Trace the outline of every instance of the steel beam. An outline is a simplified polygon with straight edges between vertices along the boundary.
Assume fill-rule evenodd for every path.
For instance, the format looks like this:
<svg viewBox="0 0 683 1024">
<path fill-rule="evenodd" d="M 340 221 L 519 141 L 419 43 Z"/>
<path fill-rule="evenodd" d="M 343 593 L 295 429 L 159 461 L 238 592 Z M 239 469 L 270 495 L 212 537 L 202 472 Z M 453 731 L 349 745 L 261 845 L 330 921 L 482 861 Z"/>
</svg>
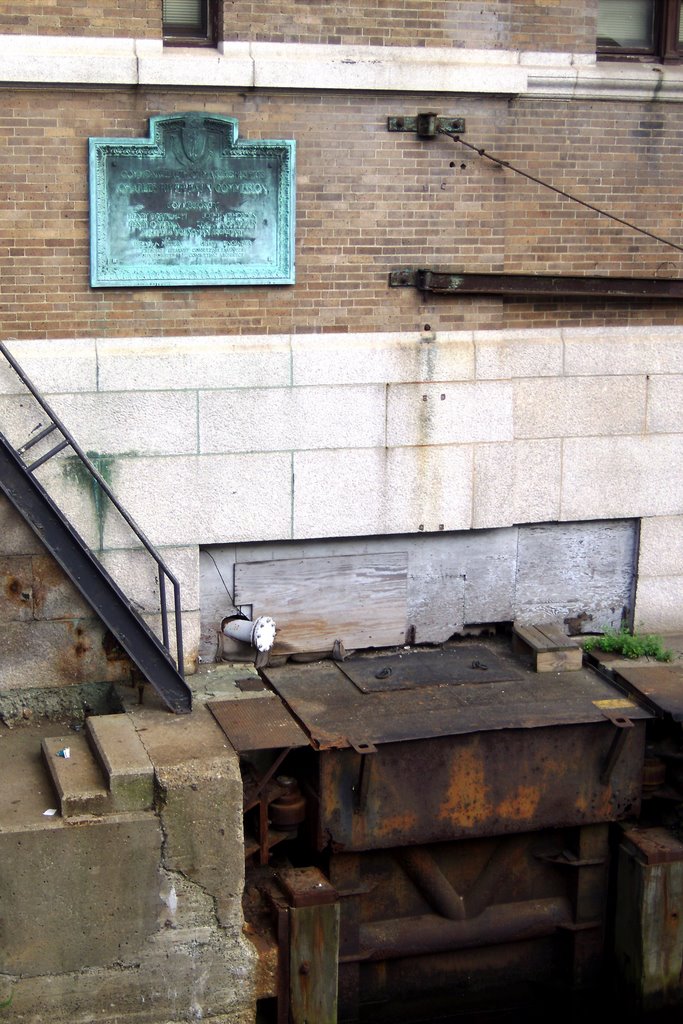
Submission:
<svg viewBox="0 0 683 1024">
<path fill-rule="evenodd" d="M 665 300 L 683 299 L 683 280 L 666 278 L 546 275 L 502 273 L 464 273 L 449 271 L 441 272 L 428 269 L 402 269 L 390 272 L 389 281 L 390 287 L 414 287 L 420 291 L 448 295 L 478 294 L 526 298 L 544 297 L 550 299 L 579 298 Z"/>
</svg>

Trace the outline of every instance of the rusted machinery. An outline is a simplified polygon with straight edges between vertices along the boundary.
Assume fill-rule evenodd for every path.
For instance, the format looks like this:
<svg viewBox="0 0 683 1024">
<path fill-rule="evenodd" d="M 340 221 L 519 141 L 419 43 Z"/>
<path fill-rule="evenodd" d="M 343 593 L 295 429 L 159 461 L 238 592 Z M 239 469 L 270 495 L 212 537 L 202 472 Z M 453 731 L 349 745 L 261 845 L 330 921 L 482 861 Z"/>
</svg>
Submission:
<svg viewBox="0 0 683 1024">
<path fill-rule="evenodd" d="M 602 979 L 607 924 L 611 826 L 640 813 L 647 726 L 655 713 L 590 669 L 538 673 L 504 641 L 454 643 L 441 649 L 383 652 L 262 670 L 267 685 L 260 699 L 212 705 L 214 713 L 240 754 L 245 782 L 245 827 L 250 911 L 257 910 L 254 927 L 263 928 L 265 906 L 272 912 L 274 942 L 279 944 L 277 1024 L 344 1021 L 431 1021 L 495 1007 L 525 1007 L 542 999 L 594 991 Z"/>
</svg>

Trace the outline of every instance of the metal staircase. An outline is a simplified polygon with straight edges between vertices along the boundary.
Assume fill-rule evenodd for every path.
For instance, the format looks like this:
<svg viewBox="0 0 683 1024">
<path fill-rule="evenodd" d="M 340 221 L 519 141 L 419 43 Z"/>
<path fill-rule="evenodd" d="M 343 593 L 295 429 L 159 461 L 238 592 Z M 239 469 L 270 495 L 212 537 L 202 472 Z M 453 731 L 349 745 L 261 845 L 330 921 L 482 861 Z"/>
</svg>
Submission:
<svg viewBox="0 0 683 1024">
<path fill-rule="evenodd" d="M 26 375 L 5 345 L 0 341 L 0 352 L 48 418 L 48 425 L 16 449 L 0 431 L 0 488 L 60 565 L 94 611 L 110 630 L 144 677 L 174 713 L 188 713 L 192 707 L 192 694 L 183 677 L 183 654 L 180 585 L 156 550 L 117 499 L 106 481 Z M 157 566 L 162 630 L 162 641 L 157 637 L 36 477 L 36 470 L 66 448 L 70 449 L 136 536 Z M 170 646 L 169 616 L 166 591 L 167 583 L 172 587 L 177 665 L 172 656 Z M 35 447 L 48 438 L 56 443 L 31 462 Z"/>
</svg>

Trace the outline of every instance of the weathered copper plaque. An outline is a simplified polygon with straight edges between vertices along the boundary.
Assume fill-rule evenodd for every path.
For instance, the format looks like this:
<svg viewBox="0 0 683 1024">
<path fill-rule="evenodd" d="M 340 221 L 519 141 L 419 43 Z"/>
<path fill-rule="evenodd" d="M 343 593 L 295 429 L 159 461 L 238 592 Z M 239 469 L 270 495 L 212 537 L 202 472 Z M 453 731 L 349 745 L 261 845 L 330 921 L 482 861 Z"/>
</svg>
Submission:
<svg viewBox="0 0 683 1024">
<path fill-rule="evenodd" d="M 290 140 L 238 141 L 238 123 L 235 118 L 205 113 L 184 113 L 151 118 L 149 139 L 90 139 L 91 286 L 131 286 L 285 284 L 294 283 L 294 200 L 295 142 Z"/>
</svg>

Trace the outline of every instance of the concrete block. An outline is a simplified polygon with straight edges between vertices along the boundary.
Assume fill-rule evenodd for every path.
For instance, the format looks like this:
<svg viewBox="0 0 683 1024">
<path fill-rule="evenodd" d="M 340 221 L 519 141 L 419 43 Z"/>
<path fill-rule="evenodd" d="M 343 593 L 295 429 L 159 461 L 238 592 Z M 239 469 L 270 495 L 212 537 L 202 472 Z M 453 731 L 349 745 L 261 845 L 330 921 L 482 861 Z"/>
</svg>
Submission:
<svg viewBox="0 0 683 1024">
<path fill-rule="evenodd" d="M 112 486 L 119 499 L 153 544 L 177 546 L 288 537 L 290 533 L 291 501 L 291 457 L 287 454 L 227 454 L 212 456 L 181 456 L 169 458 L 146 457 L 115 460 L 112 466 Z M 105 547 L 125 547 L 129 545 L 128 532 L 113 515 L 108 515 L 104 523 Z"/>
<path fill-rule="evenodd" d="M 422 334 L 416 333 L 319 334 L 292 336 L 293 384 L 298 385 L 339 384 L 404 383 L 442 380 L 446 381 L 471 380 L 474 376 L 474 350 L 471 331 Z"/>
<path fill-rule="evenodd" d="M 98 387 L 99 391 L 176 390 L 181 384 L 183 389 L 262 387 L 266 382 L 273 387 L 288 386 L 291 382 L 289 335 L 250 336 L 240 336 L 97 339 L 98 368 Z"/>
<path fill-rule="evenodd" d="M 500 379 L 546 377 L 561 376 L 563 359 L 562 332 L 558 329 L 550 328 L 546 330 L 518 330 L 474 331 L 474 338 L 477 379 Z"/>
<path fill-rule="evenodd" d="M 7 347 L 28 377 L 41 393 L 48 396 L 56 393 L 90 391 L 97 391 L 97 361 L 95 343 L 92 339 L 70 339 L 13 341 L 6 342 Z M 26 389 L 4 358 L 0 358 L 0 394 L 27 394 Z M 18 37 L 14 37 L 12 45 L 15 46 Z"/>
<path fill-rule="evenodd" d="M 550 521 L 558 518 L 560 505 L 561 459 L 561 441 L 553 439 L 475 446 L 475 469 L 473 527 L 479 529 L 505 526 L 518 523 Z"/>
<path fill-rule="evenodd" d="M 683 575 L 683 515 L 646 517 L 641 520 L 638 571 L 641 576 L 660 576 Z"/>
<path fill-rule="evenodd" d="M 683 433 L 683 376 L 650 376 L 648 383 L 647 422 L 647 430 L 652 433 Z"/>
<path fill-rule="evenodd" d="M 84 450 L 106 456 L 123 453 L 140 455 L 157 454 L 169 455 L 191 453 L 198 451 L 196 397 L 192 391 L 179 390 L 174 392 L 138 391 L 130 393 L 68 394 L 54 395 L 51 403 L 69 431 Z"/>
<path fill-rule="evenodd" d="M 593 438 L 589 441 L 577 438 L 564 440 L 561 518 L 565 520 L 674 515 L 683 507 L 683 475 L 680 471 L 683 458 L 683 437 L 651 436 Z"/>
<path fill-rule="evenodd" d="M 143 708 L 134 709 L 132 716 L 141 739 L 153 763 L 161 793 L 161 819 L 166 841 L 164 847 L 164 867 L 169 871 L 180 872 L 189 880 L 201 886 L 215 898 L 218 920 L 222 927 L 241 923 L 240 899 L 244 882 L 244 859 L 242 813 L 242 784 L 237 755 L 206 707 L 198 704 L 191 716 L 171 716 L 166 712 Z"/>
<path fill-rule="evenodd" d="M 636 630 L 662 633 L 673 632 L 680 633 L 683 629 L 683 574 L 679 575 L 659 575 L 655 577 L 638 576 L 634 622 Z"/>
<path fill-rule="evenodd" d="M 53 992 L 68 972 L 80 972 L 87 981 L 80 1008 L 70 1019 L 83 1020 L 83 1005 L 89 1007 L 97 1000 L 87 968 L 132 962 L 149 937 L 157 930 L 159 910 L 159 867 L 162 836 L 157 819 L 150 813 L 105 816 L 77 826 L 61 823 L 46 829 L 41 827 L 0 833 L 0 856 L 5 870 L 0 874 L 0 896 L 4 918 L 11 926 L 11 942 L 3 943 L 0 972 L 30 979 L 33 999 L 39 998 L 35 988 L 46 981 L 43 1005 L 33 1002 L 33 1020 L 44 1019 L 48 1006 L 50 1019 L 59 1016 L 59 1003 Z"/>
<path fill-rule="evenodd" d="M 109 793 L 101 771 L 94 757 L 86 737 L 80 734 L 72 733 L 43 739 L 41 747 L 44 760 L 48 769 L 56 792 L 61 814 L 65 818 L 104 814 L 110 807 Z"/>
<path fill-rule="evenodd" d="M 683 332 L 679 326 L 629 326 L 624 327 L 568 328 L 562 330 L 565 353 L 565 374 L 573 376 L 616 376 L 638 374 L 683 373 Z"/>
<path fill-rule="evenodd" d="M 0 623 L 19 621 L 31 621 L 33 617 L 33 584 L 32 561 L 30 556 L 4 556 L 0 553 Z"/>
<path fill-rule="evenodd" d="M 406 445 L 431 445 L 512 440 L 512 392 L 509 384 L 501 382 L 470 382 L 415 385 L 394 385 L 389 388 L 387 402 L 387 444 L 391 446 Z"/>
<path fill-rule="evenodd" d="M 200 449 L 202 453 L 272 451 L 325 448 L 350 448 L 383 445 L 385 425 L 385 390 L 382 385 L 371 386 L 321 387 L 302 387 L 282 389 L 256 389 L 200 393 L 199 408 Z"/>
<path fill-rule="evenodd" d="M 470 446 L 430 447 L 299 453 L 294 457 L 294 538 L 468 529 L 471 524 L 472 487 L 473 483 L 472 450 Z"/>
<path fill-rule="evenodd" d="M 132 721 L 126 714 L 89 717 L 86 721 L 87 736 L 100 766 L 109 789 L 113 808 L 119 811 L 146 810 L 154 806 L 154 769 Z"/>
<path fill-rule="evenodd" d="M 158 572 L 156 563 L 144 548 L 135 549 L 107 550 L 101 553 L 100 559 L 105 568 L 139 612 L 156 612 L 160 610 L 160 596 Z M 162 559 L 179 582 L 181 593 L 181 606 L 184 611 L 196 610 L 199 606 L 199 589 L 198 574 L 199 554 L 197 546 L 165 548 L 157 549 Z M 167 606 L 170 612 L 173 607 L 173 588 L 167 580 L 166 591 Z"/>
<path fill-rule="evenodd" d="M 644 427 L 646 403 L 646 382 L 643 376 L 593 379 L 521 380 L 514 383 L 514 429 L 516 438 L 596 436 L 639 433 Z"/>
</svg>

